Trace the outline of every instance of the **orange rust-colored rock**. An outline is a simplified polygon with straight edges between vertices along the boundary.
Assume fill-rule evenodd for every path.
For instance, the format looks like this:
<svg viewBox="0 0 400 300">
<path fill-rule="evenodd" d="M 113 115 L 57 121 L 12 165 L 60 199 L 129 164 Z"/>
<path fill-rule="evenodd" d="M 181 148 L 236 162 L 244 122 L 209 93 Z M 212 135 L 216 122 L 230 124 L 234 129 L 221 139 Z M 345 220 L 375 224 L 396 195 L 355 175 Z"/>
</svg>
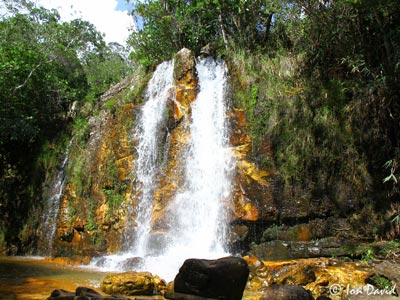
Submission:
<svg viewBox="0 0 400 300">
<path fill-rule="evenodd" d="M 120 95 L 112 93 L 103 97 L 98 105 L 99 113 L 91 117 L 89 121 L 89 138 L 85 148 L 74 141 L 71 149 L 70 172 L 59 212 L 57 230 L 54 241 L 53 256 L 71 256 L 75 255 L 92 256 L 96 253 L 112 253 L 120 250 L 122 231 L 125 225 L 125 219 L 126 209 L 120 209 L 119 205 L 124 206 L 131 196 L 132 184 L 131 178 L 134 159 L 134 148 L 130 141 L 134 108 L 132 103 L 124 104 Z M 103 106 L 109 100 L 116 105 L 111 109 Z M 121 204 L 109 202 L 120 198 Z"/>
<path fill-rule="evenodd" d="M 144 296 L 148 296 L 159 295 L 163 294 L 166 289 L 166 282 L 159 277 L 148 272 L 124 272 L 126 273 L 114 274 L 108 274 L 104 279 L 101 285 L 102 291 L 108 294 L 120 294 L 130 296 L 139 295 Z"/>
<path fill-rule="evenodd" d="M 233 109 L 228 115 L 229 121 L 231 128 L 230 141 L 233 147 L 233 154 L 236 161 L 236 170 L 233 185 L 234 189 L 232 194 L 233 206 L 230 207 L 231 211 L 231 218 L 234 220 L 258 221 L 259 220 L 275 220 L 277 209 L 275 205 L 271 181 L 273 171 L 261 169 L 251 160 L 252 150 L 252 142 L 248 133 L 249 127 L 246 122 L 244 109 Z"/>
<path fill-rule="evenodd" d="M 136 113 L 140 110 L 132 103 L 126 104 L 122 95 L 111 92 L 103 96 L 98 105 L 98 113 L 90 117 L 88 138 L 86 149 L 80 145 L 72 149 L 71 158 L 78 157 L 82 161 L 72 163 L 77 167 L 72 168 L 61 206 L 54 250 L 56 255 L 77 254 L 90 255 L 94 253 L 112 253 L 121 250 L 124 227 L 128 223 L 135 227 L 135 217 L 130 208 L 136 206 L 140 197 L 140 190 L 134 188 L 135 181 L 133 172 L 135 160 L 135 140 L 131 141 Z M 191 105 L 198 93 L 198 81 L 193 53 L 184 48 L 174 58 L 175 63 L 174 74 L 175 85 L 170 91 L 167 101 L 167 110 L 168 118 L 163 128 L 164 132 L 162 153 L 165 162 L 156 181 L 157 188 L 154 192 L 151 226 L 152 233 L 158 236 L 169 230 L 167 219 L 171 209 L 170 203 L 183 184 L 185 167 L 184 156 L 190 141 Z M 271 184 L 273 171 L 260 168 L 252 158 L 253 146 L 243 109 L 235 108 L 228 112 L 226 117 L 230 127 L 230 143 L 236 164 L 232 192 L 229 198 L 224 200 L 229 209 L 230 222 L 234 222 L 238 220 L 252 222 L 276 220 L 277 214 Z M 241 230 L 242 239 L 247 230 Z M 305 239 L 306 231 L 300 234 Z M 110 103 L 116 104 L 110 108 Z"/>
<path fill-rule="evenodd" d="M 158 233 L 163 232 L 168 230 L 168 224 L 165 219 L 169 213 L 166 210 L 180 187 L 183 185 L 184 171 L 185 166 L 184 161 L 184 154 L 187 148 L 190 138 L 189 125 L 190 127 L 191 111 L 190 106 L 192 102 L 196 97 L 198 80 L 196 74 L 194 57 L 190 50 L 182 49 L 175 57 L 174 77 L 175 79 L 175 98 L 170 97 L 168 101 L 170 111 L 169 130 L 169 144 L 166 163 L 163 171 L 164 175 L 158 184 L 159 188 L 155 191 L 153 203 L 152 226 L 152 231 Z"/>
<path fill-rule="evenodd" d="M 250 273 L 244 299 L 260 299 L 263 292 L 267 287 L 276 284 L 290 284 L 303 286 L 306 290 L 310 290 L 315 298 L 321 295 L 329 295 L 329 287 L 335 285 L 352 289 L 356 289 L 366 285 L 366 280 L 373 272 L 373 267 L 365 263 L 347 262 L 326 258 L 304 259 L 274 262 L 266 261 L 262 261 L 256 257 L 252 256 L 243 257 L 249 266 Z M 345 295 L 347 289 L 343 288 L 335 297 L 338 299 Z"/>
<path fill-rule="evenodd" d="M 300 241 L 310 241 L 311 239 L 311 229 L 309 224 L 301 224 L 298 229 L 297 240 Z"/>
</svg>

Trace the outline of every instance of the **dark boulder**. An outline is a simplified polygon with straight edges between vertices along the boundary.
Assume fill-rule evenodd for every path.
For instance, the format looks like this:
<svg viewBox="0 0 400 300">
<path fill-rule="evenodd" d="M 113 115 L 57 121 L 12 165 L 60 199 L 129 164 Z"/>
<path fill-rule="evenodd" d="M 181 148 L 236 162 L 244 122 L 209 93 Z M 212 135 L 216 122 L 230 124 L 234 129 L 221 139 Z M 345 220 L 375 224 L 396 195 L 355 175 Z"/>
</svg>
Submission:
<svg viewBox="0 0 400 300">
<path fill-rule="evenodd" d="M 75 292 L 76 296 L 88 297 L 95 298 L 101 298 L 102 296 L 101 294 L 92 289 L 85 287 L 78 287 Z"/>
<path fill-rule="evenodd" d="M 48 299 L 66 299 L 64 300 L 70 299 L 74 299 L 76 293 L 68 291 L 61 289 L 55 289 L 57 290 L 53 290 L 53 291 Z"/>
<path fill-rule="evenodd" d="M 72 292 L 61 289 L 54 290 L 51 294 L 47 299 L 48 300 L 129 300 L 131 299 L 121 296 L 114 296 L 116 295 L 108 296 L 104 296 L 92 289 L 85 287 L 78 287 L 75 292 Z"/>
<path fill-rule="evenodd" d="M 172 299 L 184 299 L 181 294 L 185 294 L 214 299 L 241 300 L 245 286 L 247 282 L 249 273 L 249 269 L 246 261 L 238 257 L 225 257 L 216 260 L 196 259 L 187 259 L 180 269 L 174 281 L 174 285 L 175 297 L 173 293 L 166 295 Z"/>
</svg>

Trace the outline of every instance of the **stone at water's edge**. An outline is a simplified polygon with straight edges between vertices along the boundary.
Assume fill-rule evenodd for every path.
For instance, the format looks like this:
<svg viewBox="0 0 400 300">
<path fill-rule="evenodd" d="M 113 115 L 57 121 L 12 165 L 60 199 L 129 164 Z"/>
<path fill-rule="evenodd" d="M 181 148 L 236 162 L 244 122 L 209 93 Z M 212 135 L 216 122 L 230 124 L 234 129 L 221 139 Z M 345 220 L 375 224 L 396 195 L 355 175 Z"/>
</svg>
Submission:
<svg viewBox="0 0 400 300">
<path fill-rule="evenodd" d="M 309 291 L 305 290 L 303 287 L 295 285 L 272 285 L 266 289 L 261 299 L 262 300 L 312 300 L 314 299 Z"/>
<path fill-rule="evenodd" d="M 135 295 L 150 296 L 163 294 L 166 288 L 166 282 L 160 278 L 156 275 L 152 275 L 151 273 L 147 272 L 124 272 L 126 273 L 114 274 L 110 274 L 105 277 L 101 285 L 102 291 L 108 294 L 118 294 L 130 296 Z"/>
<path fill-rule="evenodd" d="M 71 292 L 61 289 L 54 290 L 51 294 L 47 299 L 48 300 L 78 300 L 76 299 L 83 300 L 129 300 L 131 299 L 121 296 L 104 296 L 92 289 L 84 287 L 78 287 L 75 292 Z"/>
<path fill-rule="evenodd" d="M 189 296 L 185 297 L 183 294 L 214 299 L 238 300 L 242 299 L 243 293 L 249 274 L 249 269 L 246 261 L 238 257 L 226 257 L 215 260 L 197 259 L 187 259 L 180 269 L 174 281 L 174 293 L 164 295 L 170 299 L 194 299 Z"/>
</svg>

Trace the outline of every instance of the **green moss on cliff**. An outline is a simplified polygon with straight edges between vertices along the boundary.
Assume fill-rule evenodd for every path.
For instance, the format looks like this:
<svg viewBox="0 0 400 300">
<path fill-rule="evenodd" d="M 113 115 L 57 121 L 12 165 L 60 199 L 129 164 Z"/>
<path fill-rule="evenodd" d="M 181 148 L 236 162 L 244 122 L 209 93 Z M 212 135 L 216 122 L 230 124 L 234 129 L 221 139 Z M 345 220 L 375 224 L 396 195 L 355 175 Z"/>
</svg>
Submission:
<svg viewBox="0 0 400 300">
<path fill-rule="evenodd" d="M 235 107 L 244 108 L 249 125 L 249 131 L 253 140 L 253 158 L 260 166 L 275 169 L 276 199 L 278 206 L 288 207 L 288 211 L 280 213 L 280 221 L 305 218 L 333 216 L 346 216 L 351 219 L 354 210 L 362 216 L 366 210 L 370 215 L 368 224 L 354 223 L 355 234 L 372 237 L 384 234 L 385 228 L 390 222 L 385 217 L 384 203 L 388 203 L 388 199 L 379 191 L 385 188 L 381 185 L 382 174 L 376 167 L 376 160 L 371 160 L 373 153 L 366 150 L 363 144 L 368 143 L 368 139 L 354 121 L 361 117 L 354 108 L 359 106 L 359 100 L 355 95 L 362 93 L 363 86 L 355 89 L 353 80 L 333 77 L 329 80 L 304 75 L 305 61 L 302 55 L 282 52 L 273 56 L 269 55 L 242 53 L 228 54 L 229 67 L 233 92 L 233 103 Z"/>
</svg>

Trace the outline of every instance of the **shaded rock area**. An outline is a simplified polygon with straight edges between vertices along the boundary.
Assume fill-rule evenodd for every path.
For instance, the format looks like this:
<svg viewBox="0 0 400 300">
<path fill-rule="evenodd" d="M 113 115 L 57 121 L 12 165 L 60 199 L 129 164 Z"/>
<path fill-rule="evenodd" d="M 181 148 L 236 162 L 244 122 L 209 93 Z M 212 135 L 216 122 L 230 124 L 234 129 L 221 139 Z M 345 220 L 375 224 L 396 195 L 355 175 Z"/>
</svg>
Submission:
<svg viewBox="0 0 400 300">
<path fill-rule="evenodd" d="M 61 289 L 54 290 L 51 294 L 47 299 L 48 300 L 95 300 L 99 299 L 106 300 L 129 300 L 131 299 L 121 296 L 114 296 L 116 295 L 108 296 L 104 296 L 92 289 L 84 287 L 78 287 L 75 292 L 72 292 Z"/>
<path fill-rule="evenodd" d="M 88 117 L 81 125 L 81 130 L 85 138 L 85 144 L 76 136 L 72 144 L 68 168 L 68 178 L 61 201 L 56 232 L 54 240 L 52 257 L 95 256 L 99 253 L 119 251 L 122 244 L 121 236 L 126 223 L 126 209 L 124 202 L 131 198 L 132 184 L 130 177 L 134 162 L 134 150 L 130 136 L 134 120 L 136 106 L 133 102 L 127 103 L 126 99 L 129 95 L 131 87 L 135 85 L 133 78 L 128 78 L 104 94 L 94 108 L 82 108 L 82 110 L 88 109 Z"/>
<path fill-rule="evenodd" d="M 137 295 L 148 296 L 159 295 L 163 294 L 166 288 L 166 282 L 159 277 L 148 272 L 124 272 L 126 273 L 114 274 L 110 274 L 105 277 L 101 285 L 102 291 L 108 294 L 118 294 L 130 296 Z"/>
<path fill-rule="evenodd" d="M 264 300 L 313 300 L 313 298 L 310 292 L 304 289 L 303 287 L 295 285 L 272 285 L 266 289 L 261 299 Z"/>
<path fill-rule="evenodd" d="M 234 257 L 226 257 L 215 260 L 195 259 L 189 259 L 185 261 L 174 281 L 174 293 L 167 293 L 166 296 L 169 299 L 187 299 L 185 300 L 195 299 L 191 296 L 196 296 L 205 298 L 227 300 L 238 300 L 242 299 L 243 292 L 249 275 L 249 270 L 246 262 L 242 258 Z"/>
<path fill-rule="evenodd" d="M 369 283 L 373 284 L 374 285 L 378 285 L 384 283 L 384 285 L 390 283 L 390 285 L 395 287 L 395 290 L 400 297 L 400 265 L 387 261 L 383 261 L 375 266 L 375 270 L 373 274 L 367 279 L 372 279 Z M 385 286 L 380 286 L 383 287 Z"/>
<path fill-rule="evenodd" d="M 249 255 L 259 257 L 260 259 L 273 261 L 303 258 L 332 257 L 348 256 L 351 257 L 359 257 L 371 250 L 375 254 L 383 254 L 392 250 L 394 251 L 398 251 L 398 245 L 394 243 L 377 242 L 373 243 L 369 243 L 356 240 L 337 239 L 332 237 L 311 241 L 297 241 L 277 240 L 265 242 L 255 246 L 249 251 Z"/>
</svg>

